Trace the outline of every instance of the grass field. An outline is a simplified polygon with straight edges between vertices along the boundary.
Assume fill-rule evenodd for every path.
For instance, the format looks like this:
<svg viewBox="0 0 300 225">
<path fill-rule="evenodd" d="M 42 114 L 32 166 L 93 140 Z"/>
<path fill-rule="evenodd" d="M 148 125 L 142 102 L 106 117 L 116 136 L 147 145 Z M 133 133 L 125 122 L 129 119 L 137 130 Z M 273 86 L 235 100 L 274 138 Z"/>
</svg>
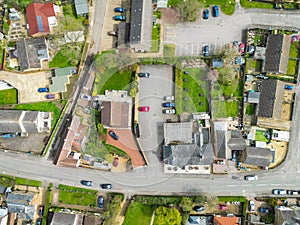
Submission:
<svg viewBox="0 0 300 225">
<path fill-rule="evenodd" d="M 235 7 L 235 1 L 233 0 L 200 0 L 200 2 L 204 2 L 205 4 L 205 5 L 209 6 L 216 5 L 220 6 L 221 11 L 225 14 L 230 15 L 232 15 L 234 13 Z"/>
<path fill-rule="evenodd" d="M 143 225 L 149 225 L 151 220 L 152 214 L 154 210 L 155 207 L 152 205 L 144 205 L 140 203 L 139 203 L 134 202 L 130 204 L 127 210 L 125 217 L 125 219 L 122 225 L 130 225 L 134 224 Z"/>
<path fill-rule="evenodd" d="M 59 107 L 57 106 L 55 102 L 36 102 L 38 103 L 22 104 L 15 105 L 14 109 L 20 110 L 24 110 L 41 111 L 46 111 L 46 112 L 50 111 L 54 114 L 52 114 L 53 118 L 52 124 L 52 127 L 53 129 L 59 117 L 61 111 Z"/>
<path fill-rule="evenodd" d="M 214 101 L 213 105 L 214 117 L 217 118 L 238 117 L 238 101 L 234 101 L 230 102 L 226 101 Z"/>
<path fill-rule="evenodd" d="M 133 76 L 133 72 L 130 70 L 126 70 L 124 71 L 118 71 L 111 75 L 108 80 L 105 81 L 104 85 L 102 85 L 101 89 L 100 94 L 104 94 L 105 90 L 125 90 L 129 91 L 130 89 L 130 84 L 132 80 Z"/>
<path fill-rule="evenodd" d="M 9 89 L 5 90 L 1 90 L 0 93 L 0 105 L 9 104 L 16 104 L 18 100 L 17 99 L 17 90 L 15 89 Z"/>
<path fill-rule="evenodd" d="M 163 49 L 164 55 L 164 57 L 174 57 L 175 55 L 175 45 L 171 44 L 165 44 Z"/>
<path fill-rule="evenodd" d="M 41 181 L 34 180 L 30 180 L 23 178 L 15 178 L 15 184 L 20 185 L 25 185 L 39 187 L 41 186 Z"/>
<path fill-rule="evenodd" d="M 265 136 L 264 134 L 265 132 L 261 130 L 256 130 L 255 136 L 255 140 L 257 141 L 268 142 L 269 141 Z"/>
<path fill-rule="evenodd" d="M 62 68 L 71 66 L 75 66 L 77 65 L 72 65 L 71 60 L 72 62 L 72 59 L 68 59 L 67 57 L 63 55 L 61 51 L 59 51 L 49 63 L 49 68 Z"/>
<path fill-rule="evenodd" d="M 270 3 L 260 2 L 254 1 L 244 0 L 240 0 L 240 3 L 242 7 L 247 8 L 274 8 L 274 6 L 272 2 Z"/>
<path fill-rule="evenodd" d="M 159 51 L 160 37 L 160 26 L 158 23 L 157 25 L 152 27 L 152 39 L 151 52 L 157 52 Z"/>
<path fill-rule="evenodd" d="M 247 105 L 246 110 L 246 114 L 249 115 L 253 115 L 254 114 L 255 106 L 254 104 L 249 104 L 251 105 Z"/>
</svg>

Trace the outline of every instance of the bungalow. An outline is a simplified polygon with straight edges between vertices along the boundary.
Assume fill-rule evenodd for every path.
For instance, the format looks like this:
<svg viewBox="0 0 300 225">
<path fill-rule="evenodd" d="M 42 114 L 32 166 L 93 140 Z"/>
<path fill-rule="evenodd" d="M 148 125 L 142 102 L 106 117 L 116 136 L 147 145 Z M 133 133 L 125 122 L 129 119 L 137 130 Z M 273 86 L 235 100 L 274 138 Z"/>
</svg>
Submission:
<svg viewBox="0 0 300 225">
<path fill-rule="evenodd" d="M 65 68 L 59 68 L 54 70 L 54 77 L 52 77 L 52 84 L 49 85 L 49 91 L 52 93 L 61 93 L 67 91 L 67 84 L 69 84 L 69 77 L 78 72 L 76 70 L 74 67 L 67 67 Z"/>
</svg>

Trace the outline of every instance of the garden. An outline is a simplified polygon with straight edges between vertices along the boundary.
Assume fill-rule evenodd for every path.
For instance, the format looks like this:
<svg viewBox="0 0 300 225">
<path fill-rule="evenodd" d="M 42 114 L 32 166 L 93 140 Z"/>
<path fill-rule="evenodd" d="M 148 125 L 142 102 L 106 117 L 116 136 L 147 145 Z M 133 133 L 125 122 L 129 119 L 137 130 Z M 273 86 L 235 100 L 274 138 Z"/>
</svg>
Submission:
<svg viewBox="0 0 300 225">
<path fill-rule="evenodd" d="M 153 52 L 157 52 L 159 51 L 160 43 L 160 25 L 158 24 L 154 25 L 153 24 L 152 31 L 152 43 L 150 51 Z"/>
<path fill-rule="evenodd" d="M 0 105 L 9 104 L 17 104 L 18 102 L 18 96 L 17 89 L 16 89 L 12 88 L 14 89 L 1 90 L 0 93 Z"/>
<path fill-rule="evenodd" d="M 287 75 L 290 75 L 295 76 L 297 72 L 299 60 L 298 61 L 299 54 L 299 50 L 300 46 L 299 41 L 298 41 L 291 43 L 289 57 L 287 72 Z"/>
<path fill-rule="evenodd" d="M 6 187 L 13 187 L 15 185 L 24 185 L 36 187 L 40 187 L 41 185 L 41 181 L 33 180 L 28 179 L 24 178 L 9 176 L 4 175 L 6 176 L 0 176 L 0 184 Z"/>
<path fill-rule="evenodd" d="M 265 134 L 266 132 L 262 130 L 258 130 L 258 128 L 255 133 L 255 141 L 268 142 L 270 141 L 268 140 L 270 139 L 266 138 Z"/>
</svg>

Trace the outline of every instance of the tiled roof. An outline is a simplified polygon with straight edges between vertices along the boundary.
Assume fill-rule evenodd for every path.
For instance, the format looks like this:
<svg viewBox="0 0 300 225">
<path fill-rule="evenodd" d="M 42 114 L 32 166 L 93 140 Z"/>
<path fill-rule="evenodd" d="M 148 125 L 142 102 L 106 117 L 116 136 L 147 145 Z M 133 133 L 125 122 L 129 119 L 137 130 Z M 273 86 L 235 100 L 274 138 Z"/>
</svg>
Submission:
<svg viewBox="0 0 300 225">
<path fill-rule="evenodd" d="M 36 35 L 34 34 L 42 33 L 46 34 L 50 32 L 50 28 L 48 20 L 48 16 L 49 17 L 55 16 L 54 5 L 53 3 L 32 3 L 26 7 L 27 20 L 28 22 L 29 28 L 29 32 L 31 36 Z"/>
<path fill-rule="evenodd" d="M 239 218 L 237 217 L 225 217 L 221 216 L 223 217 L 214 217 L 214 219 L 215 225 L 237 225 L 241 224 L 239 222 Z"/>
<path fill-rule="evenodd" d="M 101 124 L 111 127 L 126 128 L 130 127 L 128 125 L 129 117 L 128 119 L 129 113 L 129 104 L 125 102 L 108 102 L 106 101 L 101 103 Z"/>
<path fill-rule="evenodd" d="M 246 151 L 245 158 L 243 161 L 243 163 L 251 165 L 262 166 L 269 166 L 272 160 L 272 151 L 271 153 L 270 149 L 253 147 L 252 147 L 246 147 Z"/>
<path fill-rule="evenodd" d="M 290 49 L 291 37 L 290 35 L 280 34 L 269 35 L 267 42 L 265 60 L 263 66 L 263 71 L 268 72 L 281 73 L 285 74 L 287 71 L 288 62 Z"/>
<path fill-rule="evenodd" d="M 245 150 L 246 146 L 246 142 L 244 138 L 231 138 L 228 142 L 227 144 L 230 149 L 233 150 Z"/>
</svg>

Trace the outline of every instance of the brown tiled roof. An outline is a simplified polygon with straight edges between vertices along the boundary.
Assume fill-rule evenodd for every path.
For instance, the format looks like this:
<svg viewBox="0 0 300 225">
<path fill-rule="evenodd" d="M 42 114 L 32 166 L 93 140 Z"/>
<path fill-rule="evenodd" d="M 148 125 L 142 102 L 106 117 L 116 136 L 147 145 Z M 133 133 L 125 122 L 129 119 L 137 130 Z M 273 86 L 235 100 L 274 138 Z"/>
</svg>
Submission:
<svg viewBox="0 0 300 225">
<path fill-rule="evenodd" d="M 238 217 L 214 217 L 214 219 L 215 225 L 239 225 L 239 221 Z"/>
<path fill-rule="evenodd" d="M 129 118 L 128 119 L 129 113 L 129 104 L 125 102 L 108 102 L 106 101 L 101 103 L 101 123 L 104 125 L 111 127 L 124 128 L 128 128 L 128 124 Z"/>
<path fill-rule="evenodd" d="M 263 71 L 267 72 L 282 73 L 286 74 L 288 65 L 289 53 L 290 49 L 291 37 L 290 35 L 280 34 L 273 34 L 275 35 L 270 35 L 267 42 L 265 58 L 263 67 Z"/>
</svg>

